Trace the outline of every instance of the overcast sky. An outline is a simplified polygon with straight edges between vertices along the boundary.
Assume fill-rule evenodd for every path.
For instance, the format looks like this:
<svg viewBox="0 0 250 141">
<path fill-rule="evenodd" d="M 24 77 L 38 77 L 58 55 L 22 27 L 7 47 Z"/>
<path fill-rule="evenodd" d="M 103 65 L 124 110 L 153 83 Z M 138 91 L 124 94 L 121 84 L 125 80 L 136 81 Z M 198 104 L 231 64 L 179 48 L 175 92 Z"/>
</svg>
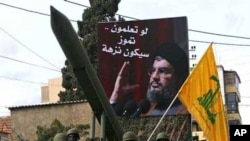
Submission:
<svg viewBox="0 0 250 141">
<path fill-rule="evenodd" d="M 41 13 L 50 14 L 50 5 L 52 5 L 67 16 L 71 20 L 81 20 L 81 16 L 85 8 L 62 0 L 0 0 L 0 59 L 1 68 L 0 71 L 0 115 L 8 115 L 9 111 L 5 107 L 22 105 L 39 104 L 41 96 L 41 86 L 47 83 L 49 79 L 62 76 L 60 70 L 64 65 L 65 57 L 50 27 L 50 17 Z M 192 41 L 200 41 L 226 43 L 230 45 L 214 44 L 214 50 L 216 55 L 217 65 L 223 65 L 225 70 L 232 70 L 237 71 L 241 80 L 240 91 L 242 98 L 240 105 L 240 111 L 242 118 L 243 124 L 250 124 L 250 117 L 248 113 L 250 110 L 250 98 L 248 88 L 250 81 L 250 27 L 249 8 L 250 2 L 246 0 L 237 1 L 221 0 L 209 0 L 205 1 L 193 0 L 165 1 L 167 0 L 122 0 L 119 5 L 119 9 L 118 14 L 124 15 L 138 19 L 150 19 L 174 17 L 183 16 L 187 16 L 188 20 L 189 36 L 189 46 L 196 45 L 197 62 L 210 43 L 198 43 Z M 227 35 L 233 35 L 237 37 L 216 36 L 193 31 L 195 30 L 212 33 L 217 33 Z M 71 0 L 74 2 L 84 5 L 89 6 L 88 0 Z M 33 11 L 40 12 L 40 14 L 17 9 L 11 6 L 17 7 Z M 71 23 L 77 30 L 75 21 Z"/>
</svg>

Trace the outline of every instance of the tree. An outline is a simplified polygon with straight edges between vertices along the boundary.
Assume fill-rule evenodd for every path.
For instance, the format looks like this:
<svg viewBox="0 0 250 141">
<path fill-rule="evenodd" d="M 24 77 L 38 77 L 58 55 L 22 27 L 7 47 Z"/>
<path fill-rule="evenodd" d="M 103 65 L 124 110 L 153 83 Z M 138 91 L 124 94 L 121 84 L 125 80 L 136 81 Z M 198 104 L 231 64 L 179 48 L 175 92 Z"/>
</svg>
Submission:
<svg viewBox="0 0 250 141">
<path fill-rule="evenodd" d="M 78 27 L 78 34 L 81 39 L 83 45 L 86 49 L 88 55 L 92 64 L 96 71 L 98 71 L 98 67 L 97 36 L 97 23 L 99 22 L 103 22 L 116 21 L 115 14 L 118 10 L 118 5 L 120 1 L 121 0 L 89 0 L 90 2 L 91 7 L 84 10 L 84 12 L 82 15 L 82 21 L 78 21 L 77 23 Z M 69 62 L 66 59 L 65 64 L 65 66 L 61 69 L 63 80 L 62 85 L 65 89 L 65 91 L 60 91 L 59 95 L 60 99 L 60 101 L 64 101 L 81 100 L 86 99 L 84 93 L 80 87 L 74 75 L 73 70 Z M 122 21 L 124 21 L 125 20 L 121 17 L 117 18 Z"/>
<path fill-rule="evenodd" d="M 60 91 L 58 95 L 59 95 L 60 99 L 60 101 L 68 101 L 81 100 L 85 99 L 85 97 L 84 93 L 81 88 L 77 82 L 76 78 L 73 73 L 73 70 L 71 66 L 66 59 L 65 64 L 65 68 L 64 66 L 61 70 L 63 79 L 62 83 L 62 87 L 65 88 L 65 91 Z"/>
</svg>

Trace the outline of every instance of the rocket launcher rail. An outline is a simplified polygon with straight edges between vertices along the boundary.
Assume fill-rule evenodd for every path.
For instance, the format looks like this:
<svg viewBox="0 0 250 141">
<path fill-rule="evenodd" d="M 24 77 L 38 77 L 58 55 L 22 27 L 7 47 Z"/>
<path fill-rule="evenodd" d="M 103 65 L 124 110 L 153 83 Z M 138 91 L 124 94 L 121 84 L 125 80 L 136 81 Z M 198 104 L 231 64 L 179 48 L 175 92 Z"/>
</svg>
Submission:
<svg viewBox="0 0 250 141">
<path fill-rule="evenodd" d="M 73 71 L 77 79 L 79 84 L 84 92 L 89 103 L 100 124 L 102 112 L 106 117 L 106 121 L 105 132 L 106 136 L 109 141 L 118 141 L 123 139 L 121 139 L 123 132 L 123 130 L 116 116 L 116 115 L 109 102 L 107 96 L 95 71 L 89 59 L 84 47 L 82 45 L 68 18 L 52 6 L 50 7 L 51 15 L 51 26 L 54 33 L 66 57 L 72 66 L 73 67 Z"/>
</svg>

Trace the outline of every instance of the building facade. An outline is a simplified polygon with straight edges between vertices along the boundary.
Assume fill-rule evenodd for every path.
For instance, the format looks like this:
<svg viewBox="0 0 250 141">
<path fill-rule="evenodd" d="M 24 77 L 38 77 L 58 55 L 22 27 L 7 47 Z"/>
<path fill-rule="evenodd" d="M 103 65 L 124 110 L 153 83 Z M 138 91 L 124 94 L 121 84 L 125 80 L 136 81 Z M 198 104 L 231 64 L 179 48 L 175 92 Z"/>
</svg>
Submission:
<svg viewBox="0 0 250 141">
<path fill-rule="evenodd" d="M 51 103 L 58 102 L 59 100 L 59 99 L 58 95 L 60 91 L 64 91 L 64 88 L 62 86 L 62 77 L 58 77 L 58 78 L 49 79 L 48 81 L 48 85 L 42 86 L 41 89 L 41 103 Z"/>
<path fill-rule="evenodd" d="M 12 141 L 13 132 L 11 128 L 11 124 L 12 122 L 10 116 L 6 116 L 4 117 L 0 117 L 0 141 Z"/>
<path fill-rule="evenodd" d="M 239 102 L 241 101 L 241 97 L 239 88 L 239 84 L 241 83 L 240 79 L 236 71 L 224 71 L 225 80 L 225 103 L 227 114 L 228 124 L 231 125 L 238 125 L 242 124 L 241 117 L 239 111 Z"/>
</svg>

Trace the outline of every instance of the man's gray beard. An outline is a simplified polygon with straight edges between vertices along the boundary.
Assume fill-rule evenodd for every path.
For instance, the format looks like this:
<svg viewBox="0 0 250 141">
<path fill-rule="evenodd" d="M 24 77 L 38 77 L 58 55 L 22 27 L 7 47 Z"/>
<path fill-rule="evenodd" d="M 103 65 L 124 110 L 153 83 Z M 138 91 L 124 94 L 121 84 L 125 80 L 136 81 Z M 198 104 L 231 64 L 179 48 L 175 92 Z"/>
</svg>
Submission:
<svg viewBox="0 0 250 141">
<path fill-rule="evenodd" d="M 176 85 L 176 83 L 172 82 L 170 84 L 166 86 L 161 90 L 155 90 L 153 89 L 151 90 L 149 85 L 147 93 L 147 98 L 150 102 L 155 103 L 157 103 L 157 105 L 163 108 L 166 108 L 172 101 L 176 95 L 178 90 Z"/>
</svg>

